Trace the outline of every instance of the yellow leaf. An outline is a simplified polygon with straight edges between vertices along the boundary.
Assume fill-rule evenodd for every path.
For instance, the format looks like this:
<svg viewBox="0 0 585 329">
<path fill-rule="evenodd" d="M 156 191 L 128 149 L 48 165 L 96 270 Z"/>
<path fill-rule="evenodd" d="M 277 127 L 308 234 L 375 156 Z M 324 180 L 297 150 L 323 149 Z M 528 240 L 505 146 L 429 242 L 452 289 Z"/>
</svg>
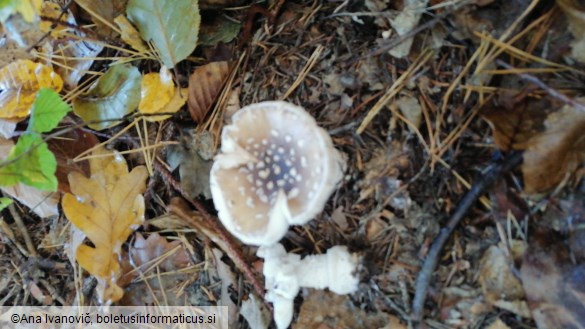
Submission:
<svg viewBox="0 0 585 329">
<path fill-rule="evenodd" d="M 175 92 L 174 85 L 170 71 L 166 67 L 162 66 L 160 73 L 151 73 L 144 75 L 142 79 L 141 96 L 141 100 L 138 108 L 141 113 L 148 114 L 152 114 L 164 112 L 166 105 L 173 99 Z"/>
<path fill-rule="evenodd" d="M 25 21 L 31 23 L 36 20 L 40 11 L 43 0 L 20 0 L 15 10 L 21 14 Z"/>
<path fill-rule="evenodd" d="M 21 120 L 27 117 L 30 111 L 38 90 L 45 87 L 54 89 L 58 92 L 63 88 L 63 82 L 61 77 L 57 74 L 48 66 L 28 60 L 18 60 L 0 69 L 0 105 L 2 109 L 0 111 L 0 118 Z"/>
<path fill-rule="evenodd" d="M 121 33 L 121 39 L 133 48 L 138 51 L 144 53 L 148 52 L 148 48 L 138 32 L 125 16 L 121 15 L 115 18 L 114 21 L 120 29 Z"/>
<path fill-rule="evenodd" d="M 180 110 L 183 105 L 187 102 L 188 92 L 188 88 L 177 89 L 174 93 L 173 98 L 164 106 L 165 107 L 158 112 L 162 113 L 175 113 Z M 168 119 L 171 115 L 162 115 L 158 116 L 149 116 L 145 117 L 145 120 L 153 122 L 156 122 Z"/>
<path fill-rule="evenodd" d="M 62 12 L 61 8 L 58 4 L 49 2 L 44 2 L 42 5 L 41 12 L 42 16 L 53 19 L 55 21 L 60 18 L 60 22 L 65 23 L 66 24 L 58 24 L 54 26 L 54 21 L 44 20 L 40 22 L 40 30 L 45 33 L 50 32 L 52 37 L 57 38 L 63 32 L 68 29 L 67 25 L 67 14 L 62 17 L 61 12 Z"/>
<path fill-rule="evenodd" d="M 118 286 L 117 281 L 121 274 L 119 261 L 122 245 L 133 231 L 144 221 L 144 199 L 142 195 L 145 189 L 145 183 L 147 176 L 147 169 L 142 165 L 129 172 L 124 158 L 118 154 L 109 152 L 104 149 L 99 149 L 93 152 L 95 158 L 90 159 L 91 177 L 88 178 L 77 172 L 69 173 L 69 182 L 73 194 L 65 194 L 62 201 L 62 206 L 65 214 L 72 223 L 87 236 L 94 246 L 80 245 L 76 252 L 76 258 L 80 266 L 98 279 L 97 291 L 102 303 L 115 302 L 123 296 L 123 290 Z"/>
</svg>

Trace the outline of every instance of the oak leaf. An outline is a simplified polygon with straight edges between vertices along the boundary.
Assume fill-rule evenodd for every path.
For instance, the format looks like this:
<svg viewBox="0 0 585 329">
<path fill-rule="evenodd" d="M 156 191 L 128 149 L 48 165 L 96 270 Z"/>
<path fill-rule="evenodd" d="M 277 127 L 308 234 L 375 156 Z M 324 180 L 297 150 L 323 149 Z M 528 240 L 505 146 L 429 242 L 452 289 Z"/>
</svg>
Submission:
<svg viewBox="0 0 585 329">
<path fill-rule="evenodd" d="M 127 164 L 121 155 L 98 148 L 93 154 L 94 158 L 90 159 L 90 168 L 91 176 L 87 178 L 78 172 L 73 172 L 68 176 L 72 194 L 65 194 L 62 201 L 62 206 L 65 214 L 72 223 L 87 236 L 94 246 L 84 245 L 79 246 L 75 256 L 80 266 L 96 277 L 98 282 L 97 291 L 101 302 L 107 304 L 119 300 L 123 295 L 123 291 L 116 282 L 122 273 L 119 261 L 122 245 L 133 231 L 144 221 L 145 204 L 142 194 L 145 190 L 145 183 L 147 176 L 146 166 L 139 166 L 128 172 Z"/>
</svg>

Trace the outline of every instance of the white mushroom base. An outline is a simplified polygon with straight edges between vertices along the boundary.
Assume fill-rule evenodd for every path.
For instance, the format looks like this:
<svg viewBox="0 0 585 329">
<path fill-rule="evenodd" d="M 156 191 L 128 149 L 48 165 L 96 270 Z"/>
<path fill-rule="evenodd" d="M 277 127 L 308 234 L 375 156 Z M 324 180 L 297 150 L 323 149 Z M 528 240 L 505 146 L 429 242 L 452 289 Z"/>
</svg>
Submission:
<svg viewBox="0 0 585 329">
<path fill-rule="evenodd" d="M 347 294 L 355 292 L 358 287 L 357 267 L 359 263 L 359 256 L 349 253 L 346 246 L 335 246 L 328 250 L 326 254 L 308 256 L 301 260 L 299 255 L 287 253 L 281 243 L 269 246 L 263 246 L 258 249 L 257 256 L 264 259 L 263 273 L 265 277 L 265 284 L 267 291 L 265 296 L 266 300 L 273 303 L 274 309 L 274 319 L 278 329 L 287 329 L 292 320 L 294 299 L 301 288 L 327 289 L 338 294 Z"/>
</svg>

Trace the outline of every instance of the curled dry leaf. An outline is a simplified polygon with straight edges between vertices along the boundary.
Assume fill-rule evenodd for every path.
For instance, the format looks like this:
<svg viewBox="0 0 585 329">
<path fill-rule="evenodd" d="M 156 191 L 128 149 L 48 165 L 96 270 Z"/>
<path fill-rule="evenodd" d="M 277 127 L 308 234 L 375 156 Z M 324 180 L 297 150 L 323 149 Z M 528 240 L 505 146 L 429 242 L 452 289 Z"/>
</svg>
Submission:
<svg viewBox="0 0 585 329">
<path fill-rule="evenodd" d="M 189 78 L 189 92 L 188 101 L 189 111 L 193 120 L 197 122 L 202 122 L 202 121 L 210 110 L 211 106 L 215 101 L 229 74 L 229 64 L 225 61 L 214 62 L 198 67 Z"/>
<path fill-rule="evenodd" d="M 33 62 L 29 60 L 18 60 L 0 69 L 0 105 L 2 109 L 0 112 L 0 118 L 7 119 L 21 120 L 27 117 L 35 100 L 36 94 L 40 89 L 45 87 L 60 91 L 63 86 L 63 82 L 60 76 L 54 72 L 51 68 L 45 65 Z"/>
<path fill-rule="evenodd" d="M 121 274 L 119 259 L 121 252 L 121 247 L 128 237 L 144 220 L 144 199 L 142 195 L 145 189 L 145 183 L 147 176 L 147 169 L 143 166 L 135 167 L 132 171 L 128 172 L 127 164 L 121 155 L 101 149 L 97 149 L 90 160 L 90 168 L 91 176 L 87 178 L 78 172 L 73 172 L 68 176 L 72 194 L 65 194 L 62 201 L 63 210 L 68 219 L 93 242 L 94 248 L 84 244 L 78 247 L 75 256 L 80 266 L 96 277 L 98 282 L 97 291 L 101 302 L 105 304 L 119 300 L 123 295 L 123 291 L 118 285 L 117 281 Z"/>
<path fill-rule="evenodd" d="M 138 233 L 133 245 L 130 249 L 126 258 L 124 258 L 122 263 L 123 275 L 119 281 L 119 286 L 125 286 L 138 277 L 140 272 L 146 273 L 149 268 L 159 267 L 162 272 L 172 272 L 193 265 L 188 253 L 184 246 L 179 240 L 168 242 L 167 239 L 161 236 L 157 233 L 153 233 L 146 240 L 142 235 Z"/>
<path fill-rule="evenodd" d="M 99 121 L 87 124 L 90 128 L 98 130 L 108 128 L 120 123 L 118 120 L 122 119 L 125 115 L 135 110 L 140 101 L 141 75 L 137 68 L 129 65 L 118 64 L 111 67 L 104 75 L 99 78 L 86 95 L 79 96 L 73 102 L 73 106 L 74 112 L 78 115 L 86 122 Z"/>
</svg>

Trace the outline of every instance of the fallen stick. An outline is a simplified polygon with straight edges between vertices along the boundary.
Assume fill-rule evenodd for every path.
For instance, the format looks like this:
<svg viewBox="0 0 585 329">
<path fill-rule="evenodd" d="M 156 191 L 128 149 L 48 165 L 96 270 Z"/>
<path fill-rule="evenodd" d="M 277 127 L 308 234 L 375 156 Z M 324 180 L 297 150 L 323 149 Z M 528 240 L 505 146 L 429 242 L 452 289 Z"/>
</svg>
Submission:
<svg viewBox="0 0 585 329">
<path fill-rule="evenodd" d="M 457 225 L 482 194 L 502 175 L 520 164 L 522 159 L 522 152 L 512 152 L 509 156 L 502 161 L 491 165 L 491 166 L 480 179 L 475 181 L 471 188 L 461 200 L 449 220 L 447 224 L 440 232 L 433 242 L 425 259 L 422 268 L 418 274 L 415 286 L 415 294 L 412 305 L 412 311 L 411 320 L 417 322 L 422 320 L 425 301 L 432 275 L 437 265 L 440 252 Z"/>
</svg>

